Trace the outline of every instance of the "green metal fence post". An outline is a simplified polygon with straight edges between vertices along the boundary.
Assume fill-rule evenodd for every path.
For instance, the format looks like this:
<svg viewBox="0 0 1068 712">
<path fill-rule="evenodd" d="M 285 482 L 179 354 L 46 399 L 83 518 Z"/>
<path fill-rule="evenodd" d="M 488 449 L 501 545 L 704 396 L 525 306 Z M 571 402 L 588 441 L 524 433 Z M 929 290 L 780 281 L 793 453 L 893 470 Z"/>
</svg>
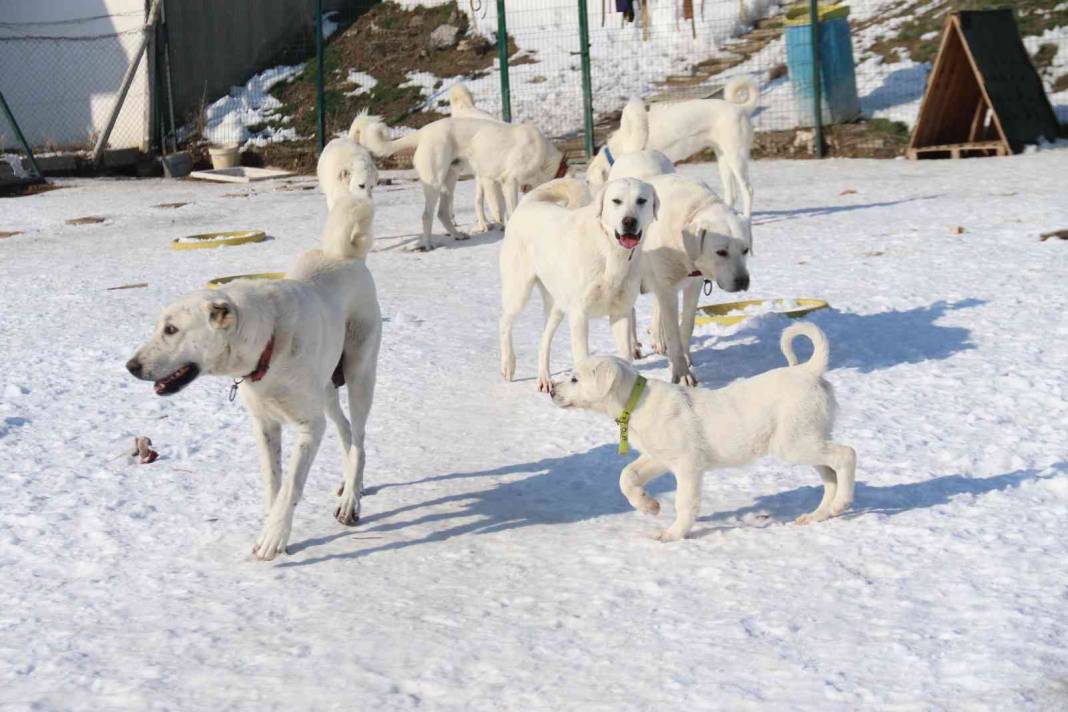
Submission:
<svg viewBox="0 0 1068 712">
<path fill-rule="evenodd" d="M 31 147 L 22 132 L 1 91 L 0 93 L 0 110 L 6 117 L 8 121 L 15 131 L 16 137 L 26 153 L 35 177 L 43 180 L 43 176 L 37 163 Z"/>
<path fill-rule="evenodd" d="M 810 14 L 810 37 L 812 45 L 812 60 L 814 76 L 813 103 L 814 143 L 815 151 L 818 158 L 824 157 L 824 146 L 822 120 L 822 92 L 821 88 L 822 80 L 820 49 L 820 20 L 818 6 L 818 0 L 809 0 Z"/>
<path fill-rule="evenodd" d="M 315 24 L 316 40 L 316 60 L 317 68 L 316 91 L 318 148 L 321 153 L 324 148 L 326 141 L 324 79 L 323 30 L 322 0 L 316 0 L 316 20 Z"/>
<path fill-rule="evenodd" d="M 510 86 L 509 72 L 507 28 L 505 5 L 505 0 L 497 0 L 497 37 L 501 82 L 502 119 L 506 122 L 511 122 Z"/>
<path fill-rule="evenodd" d="M 592 159 L 594 152 L 592 85 L 589 49 L 590 45 L 589 38 L 588 17 L 586 0 L 578 0 L 581 66 L 582 77 L 584 123 L 584 146 L 587 159 Z"/>
</svg>

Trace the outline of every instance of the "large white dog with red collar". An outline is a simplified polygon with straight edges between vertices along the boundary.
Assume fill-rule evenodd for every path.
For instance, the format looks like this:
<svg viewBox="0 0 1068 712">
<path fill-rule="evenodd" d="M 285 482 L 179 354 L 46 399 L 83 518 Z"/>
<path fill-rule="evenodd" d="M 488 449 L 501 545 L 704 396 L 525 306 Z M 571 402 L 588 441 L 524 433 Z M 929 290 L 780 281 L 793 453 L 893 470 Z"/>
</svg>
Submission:
<svg viewBox="0 0 1068 712">
<path fill-rule="evenodd" d="M 344 452 L 344 480 L 335 517 L 346 526 L 358 522 L 365 456 L 364 433 L 373 398 L 381 333 L 381 317 L 373 278 L 360 254 L 365 246 L 359 234 L 369 219 L 367 206 L 345 195 L 335 205 L 328 220 L 323 250 L 302 254 L 284 280 L 266 283 L 241 283 L 226 288 L 195 291 L 164 308 L 151 338 L 126 364 L 135 377 L 154 382 L 157 395 L 176 394 L 202 374 L 234 378 L 243 403 L 252 416 L 263 481 L 265 522 L 252 550 L 257 559 L 269 560 L 285 551 L 297 503 L 325 430 L 326 417 L 335 422 Z M 290 425 L 297 435 L 289 460 L 289 476 L 283 482 L 281 458 L 281 426 Z M 336 383 L 347 385 L 351 426 L 339 406 Z"/>
</svg>

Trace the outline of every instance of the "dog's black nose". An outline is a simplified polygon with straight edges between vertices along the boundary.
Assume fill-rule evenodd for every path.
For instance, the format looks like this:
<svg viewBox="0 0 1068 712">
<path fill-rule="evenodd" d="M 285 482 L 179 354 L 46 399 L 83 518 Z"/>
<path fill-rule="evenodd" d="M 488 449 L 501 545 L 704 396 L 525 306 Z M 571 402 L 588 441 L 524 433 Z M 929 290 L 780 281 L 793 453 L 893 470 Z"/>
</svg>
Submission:
<svg viewBox="0 0 1068 712">
<path fill-rule="evenodd" d="M 629 233 L 633 233 L 637 229 L 638 225 L 638 220 L 634 217 L 628 217 L 623 218 L 621 222 L 625 230 Z"/>
<path fill-rule="evenodd" d="M 133 376 L 138 377 L 140 376 L 143 369 L 143 366 L 141 362 L 135 358 L 131 358 L 126 364 L 126 368 Z"/>
<path fill-rule="evenodd" d="M 748 274 L 747 274 L 740 277 L 736 278 L 735 283 L 736 291 L 744 291 L 748 290 L 750 282 L 750 278 Z"/>
</svg>

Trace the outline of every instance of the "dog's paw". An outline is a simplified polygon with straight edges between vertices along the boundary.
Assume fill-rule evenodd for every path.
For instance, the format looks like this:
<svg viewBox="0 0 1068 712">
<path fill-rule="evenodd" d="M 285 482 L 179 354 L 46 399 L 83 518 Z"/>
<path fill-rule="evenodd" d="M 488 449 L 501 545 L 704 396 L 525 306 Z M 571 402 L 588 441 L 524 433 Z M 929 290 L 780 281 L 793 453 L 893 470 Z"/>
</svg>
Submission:
<svg viewBox="0 0 1068 712">
<path fill-rule="evenodd" d="M 695 376 L 689 368 L 679 370 L 673 369 L 671 379 L 673 383 L 681 383 L 690 387 L 695 387 L 698 382 Z"/>
<path fill-rule="evenodd" d="M 801 515 L 795 519 L 795 524 L 802 525 L 824 521 L 830 517 L 829 512 L 818 510 Z"/>
<path fill-rule="evenodd" d="M 667 347 L 665 343 L 659 340 L 654 340 L 652 346 L 653 351 L 657 354 L 662 356 L 667 355 Z"/>
<path fill-rule="evenodd" d="M 679 541 L 685 538 L 685 533 L 681 533 L 671 528 L 670 528 L 659 531 L 654 538 L 658 541 L 664 543 Z"/>
<path fill-rule="evenodd" d="M 344 485 L 339 493 L 341 498 L 338 506 L 335 510 L 334 516 L 337 521 L 345 526 L 354 526 L 359 522 L 360 504 L 360 500 L 359 496 L 353 493 L 344 491 Z"/>
<path fill-rule="evenodd" d="M 538 381 L 538 392 L 545 393 L 552 395 L 554 391 L 550 377 L 546 375 L 544 376 L 539 376 Z"/>
<path fill-rule="evenodd" d="M 502 359 L 501 368 L 501 374 L 505 381 L 511 382 L 514 378 L 516 367 L 516 360 L 514 356 L 509 359 Z"/>
<path fill-rule="evenodd" d="M 632 354 L 633 361 L 641 360 L 643 358 L 642 349 L 642 344 L 639 342 L 635 344 Z"/>
<path fill-rule="evenodd" d="M 435 249 L 435 246 L 431 243 L 420 243 L 408 248 L 407 251 L 417 253 L 424 253 L 429 252 Z"/>
<path fill-rule="evenodd" d="M 659 514 L 661 507 L 659 501 L 647 494 L 643 493 L 635 507 L 640 513 L 648 515 L 655 516 Z"/>
<path fill-rule="evenodd" d="M 257 559 L 264 561 L 270 561 L 280 554 L 286 553 L 286 547 L 290 533 L 290 523 L 284 522 L 268 522 L 255 542 L 252 552 Z"/>
<path fill-rule="evenodd" d="M 829 511 L 830 517 L 836 517 L 848 510 L 852 503 L 850 502 L 833 502 Z"/>
<path fill-rule="evenodd" d="M 457 241 L 462 241 L 470 239 L 470 235 L 468 233 L 458 232 L 452 235 L 453 239 Z"/>
</svg>

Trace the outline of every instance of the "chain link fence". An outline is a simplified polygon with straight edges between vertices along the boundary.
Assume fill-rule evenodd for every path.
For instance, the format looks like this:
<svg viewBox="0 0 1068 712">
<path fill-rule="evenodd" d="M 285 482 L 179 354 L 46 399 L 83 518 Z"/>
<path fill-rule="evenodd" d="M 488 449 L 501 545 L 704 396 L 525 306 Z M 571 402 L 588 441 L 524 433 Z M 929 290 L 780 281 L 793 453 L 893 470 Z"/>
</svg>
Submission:
<svg viewBox="0 0 1068 712">
<path fill-rule="evenodd" d="M 40 154 L 90 150 L 113 108 L 121 81 L 140 43 L 145 15 L 144 3 L 134 0 L 105 2 L 39 3 L 11 0 L 0 5 L 0 89 L 29 144 Z M 144 148 L 150 136 L 146 120 L 151 102 L 147 66 L 140 66 L 109 139 L 111 148 Z M 0 147 L 6 152 L 20 151 L 14 126 L 0 114 Z"/>
</svg>

